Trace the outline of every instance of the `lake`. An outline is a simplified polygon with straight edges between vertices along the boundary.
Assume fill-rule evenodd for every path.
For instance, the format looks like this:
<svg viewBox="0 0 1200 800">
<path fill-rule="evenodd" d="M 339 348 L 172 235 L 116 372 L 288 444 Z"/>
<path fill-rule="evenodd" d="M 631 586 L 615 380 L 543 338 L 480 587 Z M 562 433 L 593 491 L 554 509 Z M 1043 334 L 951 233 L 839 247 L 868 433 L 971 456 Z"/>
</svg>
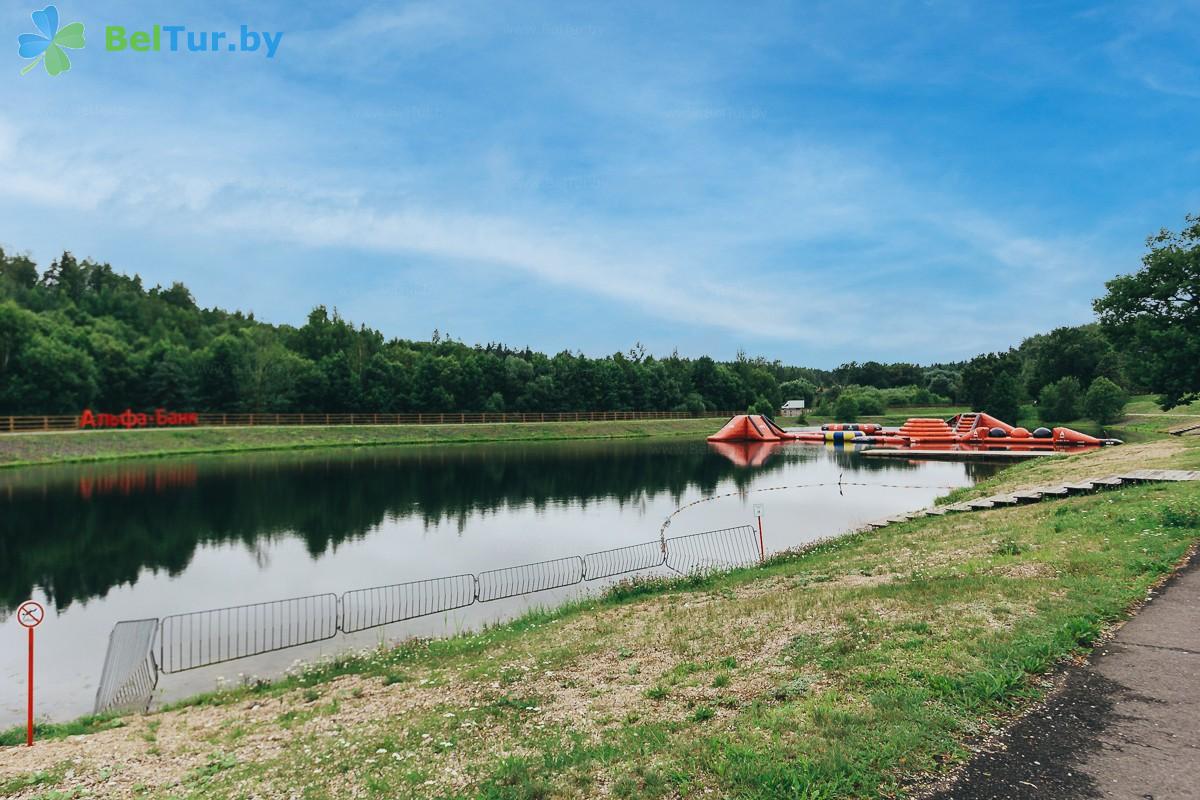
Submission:
<svg viewBox="0 0 1200 800">
<path fill-rule="evenodd" d="M 765 549 L 777 551 L 850 529 L 865 521 L 924 506 L 951 487 L 970 485 L 1001 468 L 985 463 L 913 462 L 865 458 L 849 449 L 796 444 L 754 449 L 715 446 L 684 438 L 377 448 L 193 457 L 0 471 L 0 728 L 24 721 L 25 645 L 11 612 L 30 596 L 48 607 L 47 619 L 38 630 L 38 717 L 59 721 L 90 713 L 110 631 L 114 622 L 481 571 L 657 540 L 663 521 L 680 506 L 710 497 L 673 517 L 670 536 L 754 523 L 752 505 L 762 503 Z M 157 699 L 173 699 L 214 688 L 218 678 L 277 674 L 295 661 L 414 635 L 450 635 L 598 589 L 604 581 L 497 601 L 226 664 L 162 677 Z"/>
</svg>

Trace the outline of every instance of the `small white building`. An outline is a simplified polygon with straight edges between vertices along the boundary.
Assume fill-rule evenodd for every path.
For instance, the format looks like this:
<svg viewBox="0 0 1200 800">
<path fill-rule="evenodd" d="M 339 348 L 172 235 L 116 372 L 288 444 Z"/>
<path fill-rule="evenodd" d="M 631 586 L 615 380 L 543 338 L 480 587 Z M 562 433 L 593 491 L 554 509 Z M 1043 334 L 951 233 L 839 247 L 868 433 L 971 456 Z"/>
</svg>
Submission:
<svg viewBox="0 0 1200 800">
<path fill-rule="evenodd" d="M 789 400 L 784 403 L 781 409 L 781 417 L 796 417 L 804 415 L 805 407 L 805 402 L 802 398 L 795 400 Z"/>
</svg>

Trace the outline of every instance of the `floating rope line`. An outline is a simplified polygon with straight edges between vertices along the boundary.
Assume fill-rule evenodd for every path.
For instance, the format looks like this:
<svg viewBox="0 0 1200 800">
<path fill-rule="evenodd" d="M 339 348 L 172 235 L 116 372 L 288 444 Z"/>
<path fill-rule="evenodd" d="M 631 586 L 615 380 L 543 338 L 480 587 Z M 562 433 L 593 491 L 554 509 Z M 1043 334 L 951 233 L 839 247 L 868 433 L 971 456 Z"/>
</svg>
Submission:
<svg viewBox="0 0 1200 800">
<path fill-rule="evenodd" d="M 840 494 L 844 496 L 843 488 L 849 486 L 906 489 L 936 489 L 953 490 L 963 487 L 947 485 L 917 485 L 881 483 L 849 482 L 843 480 L 844 473 L 839 473 L 837 482 L 825 482 L 744 489 L 700 498 L 677 508 L 665 519 L 660 529 L 660 541 L 665 549 L 666 533 L 674 518 L 683 511 L 703 503 L 733 497 L 743 497 L 754 492 L 767 492 L 797 489 L 806 489 L 837 486 Z"/>
</svg>

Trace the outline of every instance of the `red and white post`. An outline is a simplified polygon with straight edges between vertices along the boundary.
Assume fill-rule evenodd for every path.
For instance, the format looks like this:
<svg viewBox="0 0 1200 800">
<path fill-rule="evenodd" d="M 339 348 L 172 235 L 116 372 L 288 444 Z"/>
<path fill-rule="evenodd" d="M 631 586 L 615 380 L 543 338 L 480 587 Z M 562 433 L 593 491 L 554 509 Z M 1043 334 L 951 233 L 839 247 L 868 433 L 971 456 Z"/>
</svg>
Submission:
<svg viewBox="0 0 1200 800">
<path fill-rule="evenodd" d="M 19 624 L 27 629 L 28 649 L 27 714 L 27 746 L 32 748 L 34 741 L 34 651 L 35 637 L 34 630 L 43 620 L 45 616 L 45 609 L 38 603 L 31 600 L 21 604 L 17 611 L 17 619 Z"/>
</svg>

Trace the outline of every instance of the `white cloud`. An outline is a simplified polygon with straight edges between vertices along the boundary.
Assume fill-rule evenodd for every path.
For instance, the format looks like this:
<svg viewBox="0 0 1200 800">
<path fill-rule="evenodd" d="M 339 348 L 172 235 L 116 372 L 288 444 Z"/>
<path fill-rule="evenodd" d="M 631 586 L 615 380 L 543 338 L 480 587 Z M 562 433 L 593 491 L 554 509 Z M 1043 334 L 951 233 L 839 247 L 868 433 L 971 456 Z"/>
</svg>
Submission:
<svg viewBox="0 0 1200 800">
<path fill-rule="evenodd" d="M 24 132 L 0 119 L 0 200 L 62 212 L 62 246 L 71 247 L 71 219 L 82 211 L 165 238 L 179 231 L 249 244 L 279 243 L 406 256 L 571 289 L 585 318 L 597 297 L 689 331 L 716 330 L 728 341 L 761 340 L 829 351 L 960 356 L 1009 344 L 1037 330 L 1086 318 L 1092 290 L 1116 268 L 1083 219 L 1062 234 L 1028 212 L 1003 210 L 965 175 L 971 194 L 938 185 L 950 168 L 922 162 L 919 150 L 881 135 L 832 135 L 771 93 L 738 95 L 730 55 L 807 38 L 829 64 L 858 66 L 851 83 L 939 84 L 942 72 L 928 69 L 944 30 L 929 30 L 865 59 L 875 40 L 893 33 L 870 19 L 832 20 L 823 12 L 810 28 L 789 38 L 740 18 L 742 30 L 705 48 L 690 48 L 687 29 L 671 42 L 654 41 L 654 32 L 596 31 L 586 19 L 575 27 L 489 36 L 499 11 L 476 18 L 459 5 L 368 6 L 331 29 L 295 33 L 291 61 L 255 78 L 253 104 L 220 109 L 226 84 L 197 85 L 207 116 L 161 99 L 162 85 L 111 117 L 79 121 L 86 138 L 68 131 Z M 417 80 L 396 69 L 351 75 L 366 63 L 393 57 L 416 59 Z M 345 275 L 357 296 L 394 283 L 378 276 Z M 436 62 L 434 49 L 464 41 L 480 49 Z M 480 63 L 512 71 L 482 89 Z M 33 140 L 48 144 L 36 166 L 19 156 Z M 770 75 L 780 94 L 794 90 L 793 75 Z M 872 39 L 838 34 L 864 24 Z M 289 265 L 266 263 L 255 272 L 285 271 Z M 447 71 L 446 87 L 437 83 L 438 66 Z M 436 111 L 405 120 L 410 109 Z M 970 60 L 961 46 L 951 60 Z"/>
<path fill-rule="evenodd" d="M 505 188 L 514 194 L 508 212 L 432 203 L 415 197 L 384 204 L 365 202 L 369 186 L 320 174 L 281 176 L 273 163 L 258 165 L 234 148 L 202 169 L 148 152 L 103 159 L 100 154 L 121 152 L 118 144 L 102 141 L 73 149 L 52 149 L 35 174 L 9 147 L 0 151 L 0 168 L 9 176 L 0 193 L 58 210 L 96 210 L 161 231 L 180 229 L 244 238 L 403 255 L 412 253 L 485 271 L 500 270 L 577 291 L 581 297 L 600 297 L 689 328 L 726 330 L 736 336 L 822 346 L 945 348 L 945 329 L 954 328 L 978 350 L 984 339 L 1007 341 L 1042 326 L 1013 331 L 1019 321 L 1050 319 L 1061 312 L 1045 290 L 1077 285 L 1080 275 L 1095 274 L 1076 256 L 1077 243 L 1049 241 L 1014 230 L 985 213 L 915 185 L 856 150 L 804 143 L 765 151 L 728 152 L 727 163 L 679 184 L 679 202 L 641 220 L 569 213 L 538 195 L 538 182 L 513 184 L 510 173 L 521 169 L 502 160 Z M 946 287 L 945 296 L 931 297 L 920 275 L 922 258 L 967 246 L 970 256 L 958 259 L 971 279 Z M 794 283 L 767 283 L 749 254 L 763 247 L 789 250 Z M 976 313 L 1015 295 L 1022 302 L 990 327 Z M 819 255 L 812 247 L 841 241 L 843 253 Z M 996 264 L 998 279 L 990 282 L 980 264 Z M 14 140 L 13 126 L 4 125 L 0 142 Z M 626 178 L 641 188 L 648 176 Z M 915 277 L 920 288 L 904 285 Z"/>
</svg>

